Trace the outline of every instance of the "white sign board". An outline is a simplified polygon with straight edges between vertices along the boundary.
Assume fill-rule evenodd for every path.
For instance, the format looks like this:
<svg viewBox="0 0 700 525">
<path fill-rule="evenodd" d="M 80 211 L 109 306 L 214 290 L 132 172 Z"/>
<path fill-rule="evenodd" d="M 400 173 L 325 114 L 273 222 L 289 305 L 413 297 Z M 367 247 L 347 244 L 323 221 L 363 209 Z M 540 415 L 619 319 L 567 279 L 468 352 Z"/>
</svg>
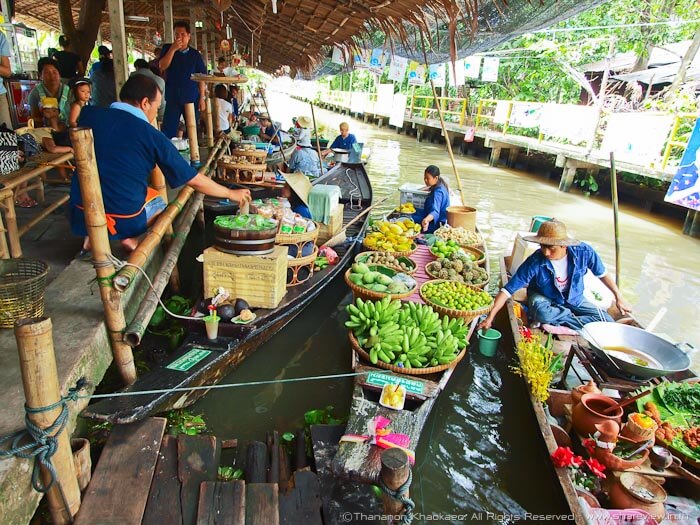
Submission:
<svg viewBox="0 0 700 525">
<path fill-rule="evenodd" d="M 389 120 L 389 125 L 399 128 L 403 127 L 407 102 L 407 95 L 399 93 L 395 93 L 393 97 L 390 119 Z"/>
<path fill-rule="evenodd" d="M 404 78 L 408 65 L 408 59 L 404 57 L 396 56 L 392 56 L 391 62 L 388 75 L 388 79 L 397 82 L 402 82 Z"/>
<path fill-rule="evenodd" d="M 439 64 L 431 64 L 429 67 L 429 77 L 432 81 L 435 87 L 445 87 L 445 66 L 444 62 Z"/>
<path fill-rule="evenodd" d="M 366 93 L 356 93 L 351 93 L 350 108 L 351 113 L 364 113 L 365 111 L 368 99 Z"/>
<path fill-rule="evenodd" d="M 425 65 L 419 63 L 415 61 L 410 61 L 408 67 L 408 84 L 414 86 L 424 85 L 425 81 L 426 69 Z"/>
<path fill-rule="evenodd" d="M 635 113 L 615 113 L 607 116 L 607 124 L 601 150 L 607 154 L 614 151 L 616 159 L 641 164 L 650 164 L 659 158 L 674 118 L 670 115 Z"/>
<path fill-rule="evenodd" d="M 464 72 L 465 78 L 478 79 L 480 75 L 481 60 L 481 56 L 471 56 L 464 59 Z"/>
<path fill-rule="evenodd" d="M 498 101 L 495 109 L 493 122 L 496 124 L 505 124 L 508 119 L 508 112 L 510 105 L 507 101 Z"/>
<path fill-rule="evenodd" d="M 567 139 L 571 144 L 576 145 L 590 141 L 597 122 L 597 113 L 595 107 L 570 104 L 544 104 L 541 109 L 540 122 L 540 131 L 542 134 L 554 137 Z"/>
<path fill-rule="evenodd" d="M 447 64 L 449 76 L 449 82 L 451 87 L 455 87 L 460 86 L 465 84 L 465 62 L 463 59 L 457 61 L 453 64 L 450 62 Z"/>
<path fill-rule="evenodd" d="M 509 126 L 528 128 L 534 128 L 538 127 L 541 114 L 541 110 L 542 104 L 534 103 L 514 103 L 512 108 L 509 122 Z"/>
<path fill-rule="evenodd" d="M 481 78 L 482 81 L 489 82 L 496 82 L 498 79 L 498 73 L 500 61 L 499 57 L 484 57 Z"/>
<path fill-rule="evenodd" d="M 390 116 L 391 112 L 394 92 L 394 84 L 380 84 L 377 88 L 377 98 L 374 113 L 383 116 Z"/>
<path fill-rule="evenodd" d="M 331 62 L 336 64 L 343 65 L 344 65 L 345 62 L 342 50 L 338 47 L 334 47 L 331 59 Z"/>
</svg>

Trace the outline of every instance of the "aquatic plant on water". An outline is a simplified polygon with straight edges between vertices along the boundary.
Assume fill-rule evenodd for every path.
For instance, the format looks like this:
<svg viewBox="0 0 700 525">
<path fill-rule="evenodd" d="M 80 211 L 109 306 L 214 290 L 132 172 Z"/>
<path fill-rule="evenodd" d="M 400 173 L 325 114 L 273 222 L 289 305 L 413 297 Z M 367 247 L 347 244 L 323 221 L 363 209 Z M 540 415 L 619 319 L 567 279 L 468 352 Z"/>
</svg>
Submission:
<svg viewBox="0 0 700 525">
<path fill-rule="evenodd" d="M 542 344 L 540 336 L 532 333 L 527 327 L 520 327 L 520 338 L 517 344 L 517 354 L 519 363 L 510 368 L 513 372 L 524 377 L 530 386 L 532 395 L 542 403 L 546 402 L 549 396 L 549 388 L 554 374 L 562 370 L 562 354 L 556 354 L 552 352 L 553 341 L 550 333 L 547 338 L 546 343 Z"/>
<path fill-rule="evenodd" d="M 206 423 L 202 415 L 195 415 L 184 409 L 177 410 L 172 410 L 167 413 L 167 432 L 171 435 L 177 435 L 181 434 L 192 435 L 197 435 L 207 431 Z"/>
<path fill-rule="evenodd" d="M 555 467 L 560 468 L 567 468 L 576 486 L 594 493 L 601 491 L 601 480 L 605 479 L 606 475 L 605 473 L 606 467 L 599 462 L 594 458 L 585 459 L 581 456 L 575 455 L 569 447 L 558 447 L 550 456 Z"/>
</svg>

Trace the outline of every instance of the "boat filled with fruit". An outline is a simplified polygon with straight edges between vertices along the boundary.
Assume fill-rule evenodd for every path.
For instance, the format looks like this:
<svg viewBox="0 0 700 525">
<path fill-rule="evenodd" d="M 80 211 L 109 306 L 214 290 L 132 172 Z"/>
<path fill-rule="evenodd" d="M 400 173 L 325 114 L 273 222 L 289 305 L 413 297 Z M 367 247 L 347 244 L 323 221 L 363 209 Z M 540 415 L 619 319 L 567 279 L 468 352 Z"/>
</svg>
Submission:
<svg viewBox="0 0 700 525">
<path fill-rule="evenodd" d="M 203 296 L 195 300 L 167 301 L 184 320 L 187 336 L 162 364 L 142 375 L 124 391 L 158 391 L 142 395 L 109 397 L 89 405 L 82 415 L 90 418 L 118 423 L 130 423 L 154 413 L 191 404 L 204 394 L 206 390 L 179 392 L 172 389 L 215 384 L 297 315 L 353 263 L 367 225 L 373 197 L 370 181 L 362 164 L 339 164 L 313 183 L 310 193 L 316 192 L 324 198 L 326 216 L 308 220 L 291 213 L 288 204 L 269 189 L 258 190 L 249 214 L 222 214 L 212 219 L 214 245 L 204 250 L 202 257 Z M 163 313 L 155 317 L 164 324 L 149 326 L 149 331 L 166 333 L 171 320 Z M 372 282 L 394 282 L 388 269 Z M 407 290 L 405 283 L 396 280 L 400 291 Z"/>
<path fill-rule="evenodd" d="M 522 291 L 513 295 L 506 304 L 515 346 L 512 356 L 514 371 L 522 377 L 542 439 L 543 450 L 550 458 L 548 465 L 573 522 L 578 524 L 637 523 L 700 523 L 700 381 L 688 370 L 646 372 L 646 377 L 631 375 L 613 361 L 599 355 L 591 346 L 605 342 L 603 331 L 585 338 L 587 327 L 573 335 L 546 334 L 542 329 L 528 326 L 526 307 L 528 297 Z M 588 323 L 623 333 L 632 332 L 657 337 L 645 331 L 633 320 L 624 320 L 614 305 L 607 310 L 617 323 Z M 514 256 L 505 255 L 500 259 L 501 281 L 505 285 L 515 270 Z M 635 358 L 634 365 L 644 368 L 656 366 L 650 361 Z M 605 347 L 612 352 L 632 352 L 618 344 Z M 667 342 L 674 351 L 679 349 Z"/>
</svg>

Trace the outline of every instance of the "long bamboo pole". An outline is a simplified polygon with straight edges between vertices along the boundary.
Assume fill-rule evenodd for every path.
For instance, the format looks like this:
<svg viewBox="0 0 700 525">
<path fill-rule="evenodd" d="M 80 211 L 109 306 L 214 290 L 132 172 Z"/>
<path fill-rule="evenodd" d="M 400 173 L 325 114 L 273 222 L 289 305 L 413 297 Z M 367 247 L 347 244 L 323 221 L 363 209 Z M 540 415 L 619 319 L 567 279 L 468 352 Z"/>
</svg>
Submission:
<svg viewBox="0 0 700 525">
<path fill-rule="evenodd" d="M 195 164 L 200 162 L 200 157 L 196 123 L 195 111 L 193 103 L 188 103 L 184 105 L 184 115 L 189 143 L 190 151 L 190 158 L 192 163 Z"/>
<path fill-rule="evenodd" d="M 136 379 L 136 372 L 132 350 L 123 340 L 123 331 L 126 327 L 121 294 L 112 287 L 108 282 L 115 272 L 114 266 L 108 261 L 107 254 L 111 255 L 105 213 L 94 148 L 92 130 L 85 128 L 72 128 L 70 132 L 84 210 L 85 223 L 92 249 L 93 264 L 95 266 L 100 293 L 105 312 L 105 321 L 115 363 L 125 384 L 132 384 Z"/>
<path fill-rule="evenodd" d="M 615 262 L 616 266 L 615 279 L 616 285 L 620 287 L 620 275 L 621 271 L 620 264 L 620 249 L 619 226 L 618 194 L 616 168 L 615 165 L 614 154 L 611 150 L 610 154 L 611 174 L 610 172 L 611 183 L 611 187 L 613 210 L 614 219 L 615 253 Z"/>
<path fill-rule="evenodd" d="M 265 95 L 261 91 L 261 98 L 262 98 L 267 116 L 271 119 L 271 117 L 266 99 Z M 284 151 L 284 146 L 280 138 L 280 150 L 282 154 L 283 160 L 285 163 L 287 162 L 286 155 Z M 252 98 L 252 93 L 250 89 L 250 86 L 247 86 L 250 93 Z M 273 129 L 276 129 L 273 121 Z M 269 143 L 271 143 L 273 139 L 271 139 Z"/>
<path fill-rule="evenodd" d="M 466 202 L 464 192 L 457 168 L 452 148 L 451 140 L 448 132 L 445 123 L 441 107 L 439 103 L 436 89 L 433 80 L 429 79 L 433 95 L 433 101 L 437 110 L 439 117 L 443 134 L 445 138 L 448 152 L 455 177 L 461 197 L 462 205 L 466 207 Z M 426 66 L 428 65 L 427 53 L 422 31 L 421 32 L 421 41 L 423 49 L 423 53 Z"/>
<path fill-rule="evenodd" d="M 52 405 L 60 401 L 61 395 L 52 336 L 52 324 L 50 318 L 35 318 L 18 320 L 14 328 L 19 357 L 22 379 L 27 407 L 36 409 Z M 59 434 L 54 433 L 57 447 L 51 460 L 56 473 L 55 484 L 47 491 L 47 499 L 53 523 L 62 525 L 72 523 L 81 503 L 81 496 L 74 464 L 70 442 L 70 436 L 65 428 Z M 51 426 L 62 412 L 63 408 L 59 406 L 49 411 L 28 414 L 29 420 L 44 431 Z M 50 481 L 50 473 L 42 466 L 42 476 L 45 487 Z"/>
<path fill-rule="evenodd" d="M 197 212 L 203 201 L 204 195 L 199 193 L 189 201 L 181 216 L 175 235 L 153 280 L 153 290 L 149 290 L 139 307 L 137 312 L 125 331 L 125 340 L 130 346 L 135 347 L 139 345 L 148 323 L 159 304 L 158 300 L 166 286 L 170 274 L 176 267 L 179 256 L 184 246 Z"/>
<path fill-rule="evenodd" d="M 318 134 L 315 116 L 314 106 L 312 102 L 310 103 L 313 122 L 314 130 L 314 135 L 316 139 L 316 148 L 319 160 L 320 170 L 320 175 L 323 175 L 323 164 L 320 147 L 320 143 L 318 139 Z"/>
</svg>

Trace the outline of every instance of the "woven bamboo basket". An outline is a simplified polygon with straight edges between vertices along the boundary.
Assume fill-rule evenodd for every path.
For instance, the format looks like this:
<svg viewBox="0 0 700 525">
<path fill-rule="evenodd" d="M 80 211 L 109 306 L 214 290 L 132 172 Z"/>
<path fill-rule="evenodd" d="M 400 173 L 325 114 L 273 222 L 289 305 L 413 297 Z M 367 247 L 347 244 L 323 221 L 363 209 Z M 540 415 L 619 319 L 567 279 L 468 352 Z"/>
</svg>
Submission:
<svg viewBox="0 0 700 525">
<path fill-rule="evenodd" d="M 416 243 L 412 243 L 412 247 L 411 250 L 402 252 L 397 252 L 382 250 L 378 250 L 374 248 L 367 246 L 363 239 L 363 248 L 368 251 L 379 251 L 387 253 L 392 255 L 396 257 L 404 256 L 408 257 L 416 251 L 417 247 Z"/>
<path fill-rule="evenodd" d="M 467 321 L 488 313 L 493 309 L 493 297 L 490 304 L 475 310 L 458 310 L 445 307 L 437 304 L 424 296 L 423 287 L 428 283 L 451 282 L 446 280 L 436 279 L 438 280 L 427 281 L 420 286 L 419 291 L 420 297 L 437 312 L 452 318 L 461 318 Z M 465 285 L 478 291 L 483 291 L 479 288 L 472 285 Z"/>
<path fill-rule="evenodd" d="M 11 259 L 9 260 L 0 260 L 0 328 L 12 328 L 17 320 L 24 318 L 30 318 L 41 317 L 44 313 L 44 295 L 49 267 L 44 261 L 30 259 Z"/>
<path fill-rule="evenodd" d="M 416 287 L 413 288 L 406 293 L 398 294 L 393 294 L 375 291 L 364 288 L 357 285 L 350 280 L 349 277 L 353 270 L 349 269 L 344 274 L 345 283 L 349 286 L 353 293 L 353 298 L 355 299 L 359 297 L 365 300 L 380 300 L 387 296 L 398 300 L 410 297 L 415 291 Z M 378 268 L 381 266 L 375 265 L 371 265 L 370 268 Z M 383 267 L 395 273 L 395 270 L 385 267 Z"/>
<path fill-rule="evenodd" d="M 486 260 L 484 251 L 473 247 L 467 246 L 459 246 L 465 253 L 471 253 L 476 258 L 473 262 L 481 267 L 485 264 Z M 431 248 L 429 251 L 432 257 L 436 259 L 437 261 L 440 257 L 433 253 Z"/>
<path fill-rule="evenodd" d="M 405 270 L 397 266 L 385 264 L 382 265 L 386 267 L 401 273 L 412 275 L 417 271 L 417 266 L 415 262 L 406 256 L 399 256 L 405 260 L 403 261 L 409 263 L 413 266 L 413 270 Z M 366 252 L 362 252 L 357 254 L 355 258 L 355 262 L 364 262 L 366 263 L 365 259 L 371 255 Z M 370 264 L 376 264 L 375 262 Z M 396 257 L 397 259 L 400 257 Z"/>
<path fill-rule="evenodd" d="M 319 231 L 319 224 L 314 221 L 315 227 L 313 231 L 301 233 L 277 233 L 276 238 L 276 244 L 284 245 L 297 244 L 303 244 L 309 241 L 313 241 L 315 243 L 317 239 Z"/>
<path fill-rule="evenodd" d="M 314 246 L 314 250 L 313 253 L 307 256 L 299 257 L 292 259 L 288 259 L 287 266 L 287 287 L 291 287 L 306 282 L 313 274 L 314 267 L 318 252 L 318 247 Z M 309 274 L 305 276 L 300 275 L 302 269 L 307 269 Z M 302 253 L 300 249 L 298 253 Z"/>
<path fill-rule="evenodd" d="M 429 266 L 432 263 L 427 263 L 425 266 L 425 271 L 428 276 L 435 280 L 440 280 L 440 279 L 439 275 L 435 274 L 434 272 L 430 271 Z M 483 283 L 479 284 L 468 283 L 471 284 L 469 285 L 477 288 L 484 289 L 489 283 L 490 279 L 489 279 Z M 433 262 L 435 261 L 430 261 Z"/>
<path fill-rule="evenodd" d="M 466 354 L 467 347 L 458 353 L 456 358 L 450 363 L 433 367 L 421 368 L 402 368 L 386 363 L 379 359 L 377 363 L 372 365 L 395 372 L 408 375 L 424 375 L 442 372 L 458 364 Z M 371 363 L 369 354 L 363 349 L 360 346 L 351 329 L 348 333 L 352 348 L 361 357 L 369 363 Z"/>
</svg>

